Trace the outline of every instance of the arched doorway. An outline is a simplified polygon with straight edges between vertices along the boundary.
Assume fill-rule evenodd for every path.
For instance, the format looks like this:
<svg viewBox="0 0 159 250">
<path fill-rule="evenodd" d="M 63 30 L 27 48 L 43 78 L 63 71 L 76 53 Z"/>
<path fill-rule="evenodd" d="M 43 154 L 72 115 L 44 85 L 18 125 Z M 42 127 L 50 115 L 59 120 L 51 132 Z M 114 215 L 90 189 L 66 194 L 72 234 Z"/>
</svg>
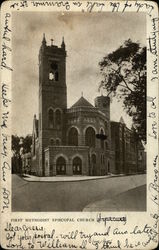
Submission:
<svg viewBox="0 0 159 250">
<path fill-rule="evenodd" d="M 66 161 L 63 157 L 59 157 L 56 162 L 56 175 L 65 175 L 66 173 Z"/>
<path fill-rule="evenodd" d="M 95 135 L 95 131 L 92 127 L 88 127 L 86 130 L 85 135 L 85 145 L 91 147 L 95 147 L 95 137 L 96 139 Z"/>
<path fill-rule="evenodd" d="M 93 153 L 91 158 L 92 164 L 92 175 L 95 176 L 96 174 L 96 155 L 94 154 Z"/>
<path fill-rule="evenodd" d="M 78 146 L 78 132 L 76 128 L 74 127 L 72 127 L 69 132 L 68 137 L 68 145 L 71 146 Z"/>
<path fill-rule="evenodd" d="M 82 173 L 82 161 L 79 157 L 75 157 L 73 160 L 73 175 L 81 175 Z"/>
</svg>

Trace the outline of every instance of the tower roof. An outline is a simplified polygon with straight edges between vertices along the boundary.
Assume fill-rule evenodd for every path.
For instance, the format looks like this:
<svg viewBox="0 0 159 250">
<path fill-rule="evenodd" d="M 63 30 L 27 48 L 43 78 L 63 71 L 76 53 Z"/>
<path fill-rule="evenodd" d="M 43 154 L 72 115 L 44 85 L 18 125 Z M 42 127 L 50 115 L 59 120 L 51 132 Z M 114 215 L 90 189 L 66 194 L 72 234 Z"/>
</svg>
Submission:
<svg viewBox="0 0 159 250">
<path fill-rule="evenodd" d="M 81 107 L 87 107 L 94 108 L 94 106 L 90 103 L 82 96 L 83 97 L 79 97 L 81 98 L 70 108 Z"/>
<path fill-rule="evenodd" d="M 42 44 L 45 45 L 46 45 L 46 42 L 45 33 L 43 33 L 43 37 Z"/>
<path fill-rule="evenodd" d="M 65 49 L 65 45 L 64 38 L 63 36 L 62 41 L 61 48 Z"/>
<path fill-rule="evenodd" d="M 36 115 L 34 115 L 33 126 L 34 131 L 36 135 L 36 139 L 38 136 L 38 122 L 39 122 L 37 118 L 36 120 Z"/>
<path fill-rule="evenodd" d="M 45 33 L 43 33 L 43 37 L 42 42 L 40 49 L 40 52 L 43 53 L 45 51 L 49 53 L 54 53 L 58 52 L 58 54 L 63 55 L 67 56 L 66 55 L 66 51 L 65 47 L 66 47 L 64 40 L 64 36 L 62 40 L 61 46 L 58 46 L 54 44 L 54 40 L 53 38 L 49 39 L 51 40 L 51 44 L 49 45 L 47 45 L 47 42 L 45 37 Z"/>
</svg>

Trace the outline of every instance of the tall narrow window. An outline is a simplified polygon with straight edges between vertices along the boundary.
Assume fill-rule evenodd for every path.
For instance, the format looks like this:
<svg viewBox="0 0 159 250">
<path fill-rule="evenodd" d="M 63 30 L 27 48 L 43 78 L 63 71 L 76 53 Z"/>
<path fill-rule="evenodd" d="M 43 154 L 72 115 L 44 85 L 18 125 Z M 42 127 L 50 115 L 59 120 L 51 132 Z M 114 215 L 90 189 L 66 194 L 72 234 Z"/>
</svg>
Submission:
<svg viewBox="0 0 159 250">
<path fill-rule="evenodd" d="M 85 145 L 91 147 L 95 147 L 95 131 L 92 127 L 88 127 L 86 130 L 85 135 Z"/>
<path fill-rule="evenodd" d="M 50 144 L 52 147 L 55 143 L 54 139 L 52 137 L 50 140 Z"/>
<path fill-rule="evenodd" d="M 56 126 L 60 126 L 62 121 L 61 116 L 61 111 L 60 110 L 56 110 L 55 115 L 55 120 Z"/>
<path fill-rule="evenodd" d="M 51 62 L 50 67 L 49 80 L 54 81 L 58 81 L 59 79 L 58 69 L 58 65 L 57 62 Z"/>
<path fill-rule="evenodd" d="M 48 122 L 49 128 L 53 128 L 53 123 L 54 117 L 53 110 L 51 109 L 49 109 L 48 114 Z"/>
<path fill-rule="evenodd" d="M 78 146 L 78 132 L 76 128 L 72 127 L 69 132 L 68 137 L 68 144 L 71 146 Z"/>
<path fill-rule="evenodd" d="M 59 146 L 60 146 L 60 139 L 56 139 L 56 145 Z"/>
</svg>

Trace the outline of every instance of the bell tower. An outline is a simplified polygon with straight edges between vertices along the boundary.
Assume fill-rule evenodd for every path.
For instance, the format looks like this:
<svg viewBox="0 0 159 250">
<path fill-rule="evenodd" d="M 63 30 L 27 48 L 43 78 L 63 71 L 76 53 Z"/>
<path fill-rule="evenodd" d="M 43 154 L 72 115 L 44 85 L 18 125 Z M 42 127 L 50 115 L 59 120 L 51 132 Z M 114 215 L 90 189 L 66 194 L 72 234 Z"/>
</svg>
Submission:
<svg viewBox="0 0 159 250">
<path fill-rule="evenodd" d="M 108 96 L 104 96 L 102 95 L 95 98 L 95 107 L 99 108 L 100 111 L 104 113 L 107 119 L 110 120 L 110 98 Z"/>
<path fill-rule="evenodd" d="M 50 145 L 63 145 L 64 137 L 63 133 L 64 127 L 64 115 L 67 108 L 67 98 L 66 75 L 66 54 L 64 38 L 62 40 L 61 48 L 53 44 L 53 39 L 51 39 L 51 44 L 48 46 L 44 34 L 43 38 L 39 53 L 39 172 L 38 170 L 40 176 L 45 175 L 44 162 L 44 150 Z"/>
</svg>

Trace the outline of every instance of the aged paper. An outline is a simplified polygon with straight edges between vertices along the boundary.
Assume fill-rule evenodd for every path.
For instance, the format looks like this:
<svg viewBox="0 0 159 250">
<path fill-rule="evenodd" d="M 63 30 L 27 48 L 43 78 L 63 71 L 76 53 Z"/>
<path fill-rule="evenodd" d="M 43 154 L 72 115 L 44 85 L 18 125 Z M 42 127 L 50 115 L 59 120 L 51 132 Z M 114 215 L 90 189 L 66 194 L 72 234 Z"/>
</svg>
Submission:
<svg viewBox="0 0 159 250">
<path fill-rule="evenodd" d="M 1 246 L 5 249 L 155 249 L 158 244 L 158 194 L 159 190 L 158 179 L 158 27 L 159 21 L 157 4 L 151 1 L 9 1 L 3 2 L 1 12 Z"/>
</svg>

